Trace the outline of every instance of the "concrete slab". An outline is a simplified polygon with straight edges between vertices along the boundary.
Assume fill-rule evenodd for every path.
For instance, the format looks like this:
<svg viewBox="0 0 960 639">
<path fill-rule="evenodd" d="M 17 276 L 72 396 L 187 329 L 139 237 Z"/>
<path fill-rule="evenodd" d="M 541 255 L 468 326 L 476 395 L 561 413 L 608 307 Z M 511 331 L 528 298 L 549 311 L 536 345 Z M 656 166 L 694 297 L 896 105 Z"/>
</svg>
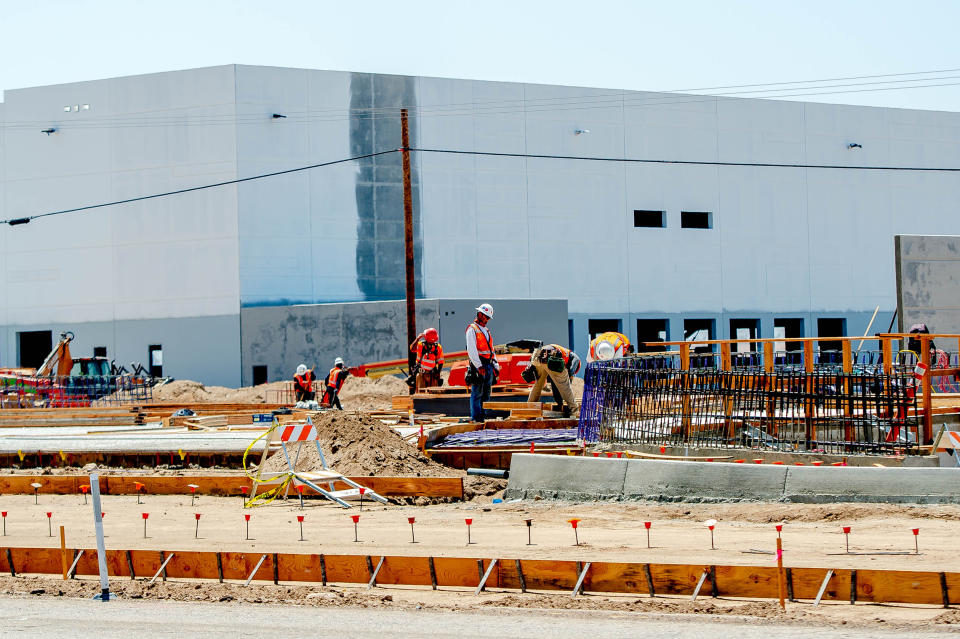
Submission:
<svg viewBox="0 0 960 639">
<path fill-rule="evenodd" d="M 537 497 L 575 501 L 588 501 L 618 499 L 622 496 L 628 460 L 624 459 L 561 456 L 557 455 L 513 454 L 508 487 L 504 496 L 508 499 Z"/>
<path fill-rule="evenodd" d="M 793 467 L 789 469 L 782 497 L 786 501 L 805 503 L 868 502 L 931 504 L 960 503 L 960 469 L 942 468 L 905 468 Z"/>
<path fill-rule="evenodd" d="M 775 501 L 781 498 L 787 474 L 787 467 L 770 465 L 723 463 L 695 463 L 682 461 L 629 459 L 624 485 L 623 499 L 636 500 L 715 502 L 768 500 Z"/>
</svg>

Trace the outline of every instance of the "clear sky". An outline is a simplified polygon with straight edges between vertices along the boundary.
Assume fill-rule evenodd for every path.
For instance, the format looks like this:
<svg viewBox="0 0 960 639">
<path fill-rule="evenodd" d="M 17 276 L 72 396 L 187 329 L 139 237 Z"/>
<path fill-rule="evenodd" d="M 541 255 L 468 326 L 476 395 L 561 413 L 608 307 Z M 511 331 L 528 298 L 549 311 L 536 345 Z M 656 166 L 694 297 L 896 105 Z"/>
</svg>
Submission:
<svg viewBox="0 0 960 639">
<path fill-rule="evenodd" d="M 721 0 L 463 1 L 239 0 L 0 0 L 0 90 L 233 63 L 573 85 L 619 89 L 672 90 L 880 75 L 889 77 L 795 85 L 794 93 L 846 92 L 793 98 L 814 101 L 957 111 L 960 103 L 960 0 Z M 783 86 L 757 86 L 768 93 L 744 95 L 783 97 Z M 744 89 L 718 89 L 704 93 L 727 93 Z M 941 73 L 896 75 L 932 71 Z"/>
</svg>

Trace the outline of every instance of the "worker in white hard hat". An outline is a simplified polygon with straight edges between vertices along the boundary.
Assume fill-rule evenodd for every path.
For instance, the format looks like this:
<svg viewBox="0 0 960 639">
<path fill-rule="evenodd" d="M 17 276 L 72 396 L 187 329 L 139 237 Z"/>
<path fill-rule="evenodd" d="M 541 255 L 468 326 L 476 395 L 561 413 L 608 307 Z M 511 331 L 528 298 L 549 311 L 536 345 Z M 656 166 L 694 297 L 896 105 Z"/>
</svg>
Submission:
<svg viewBox="0 0 960 639">
<path fill-rule="evenodd" d="M 338 409 L 342 410 L 342 406 L 339 399 L 339 393 L 346 379 L 350 375 L 349 370 L 345 368 L 343 358 L 337 357 L 334 362 L 334 366 L 330 371 L 325 381 L 326 387 L 324 398 L 324 404 L 332 408 L 334 406 Z"/>
<path fill-rule="evenodd" d="M 633 347 L 630 343 L 628 338 L 622 333 L 610 331 L 599 334 L 590 342 L 589 351 L 587 359 L 588 363 L 595 361 L 603 361 L 626 356 L 627 355 L 633 353 Z"/>
<path fill-rule="evenodd" d="M 483 303 L 475 309 L 477 314 L 475 320 L 469 324 L 466 330 L 466 345 L 470 364 L 466 377 L 466 382 L 471 388 L 470 408 L 471 412 L 471 420 L 475 422 L 483 422 L 485 418 L 483 403 L 489 400 L 495 381 L 499 374 L 500 368 L 494 353 L 492 335 L 486 324 L 494 317 L 493 307 L 488 303 Z"/>
<path fill-rule="evenodd" d="M 294 386 L 296 402 L 315 400 L 315 393 L 313 386 L 314 378 L 313 373 L 313 369 L 308 369 L 305 364 L 300 364 L 297 368 L 294 377 Z"/>
</svg>

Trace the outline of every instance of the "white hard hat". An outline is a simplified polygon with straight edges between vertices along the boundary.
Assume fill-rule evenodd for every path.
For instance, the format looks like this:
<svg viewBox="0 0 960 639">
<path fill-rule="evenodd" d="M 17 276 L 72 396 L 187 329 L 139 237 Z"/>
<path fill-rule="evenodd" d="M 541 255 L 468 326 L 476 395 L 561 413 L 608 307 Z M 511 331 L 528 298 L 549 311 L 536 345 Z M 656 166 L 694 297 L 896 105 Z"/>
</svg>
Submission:
<svg viewBox="0 0 960 639">
<path fill-rule="evenodd" d="M 596 346 L 595 351 L 598 360 L 608 360 L 613 358 L 615 353 L 615 349 L 609 342 L 603 341 Z"/>
<path fill-rule="evenodd" d="M 488 303 L 483 303 L 475 309 L 478 312 L 483 314 L 492 320 L 494 314 L 493 306 Z"/>
<path fill-rule="evenodd" d="M 308 370 L 305 364 L 301 364 L 297 367 L 296 372 L 297 375 L 302 375 Z"/>
<path fill-rule="evenodd" d="M 344 363 L 343 359 L 340 357 L 336 357 L 334 362 L 335 366 L 338 365 L 343 365 Z"/>
</svg>

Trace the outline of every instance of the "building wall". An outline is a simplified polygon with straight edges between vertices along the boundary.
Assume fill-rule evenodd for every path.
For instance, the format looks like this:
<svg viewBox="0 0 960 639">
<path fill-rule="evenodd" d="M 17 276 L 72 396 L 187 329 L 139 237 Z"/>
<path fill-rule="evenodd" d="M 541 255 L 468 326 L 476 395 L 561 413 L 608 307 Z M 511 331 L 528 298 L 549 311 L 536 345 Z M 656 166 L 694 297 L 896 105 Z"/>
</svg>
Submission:
<svg viewBox="0 0 960 639">
<path fill-rule="evenodd" d="M 39 324 L 7 326 L 0 328 L 0 359 L 6 366 L 16 366 L 18 362 L 18 333 L 22 331 L 50 331 L 55 345 L 61 332 L 70 331 L 76 335 L 70 349 L 74 357 L 90 357 L 95 346 L 106 347 L 108 358 L 131 371 L 133 362 L 148 366 L 148 346 L 162 345 L 163 359 L 162 368 L 163 376 L 200 381 L 208 385 L 235 387 L 240 385 L 240 316 L 235 315 L 109 321 L 105 322 L 79 322 L 65 321 Z"/>
<path fill-rule="evenodd" d="M 932 333 L 960 334 L 960 236 L 935 236 L 899 235 L 895 237 L 899 330 L 906 333 L 913 324 L 924 323 Z"/>
<path fill-rule="evenodd" d="M 7 91 L 2 112 L 3 143 L 0 147 L 3 184 L 1 191 L 3 217 L 22 217 L 196 186 L 236 177 L 233 66 L 203 69 Z M 148 319 L 237 315 L 239 308 L 236 206 L 237 190 L 230 186 L 41 219 L 19 226 L 0 225 L 0 245 L 3 251 L 0 326 L 121 321 Z M 43 128 L 56 128 L 52 135 L 41 134 Z"/>
<path fill-rule="evenodd" d="M 243 308 L 241 312 L 242 332 L 243 384 L 251 384 L 253 366 L 267 366 L 268 381 L 289 380 L 300 362 L 315 369 L 321 377 L 332 367 L 334 358 L 340 355 L 349 366 L 372 362 L 401 359 L 407 356 L 406 311 L 403 301 L 388 301 Z M 541 339 L 546 342 L 566 343 L 566 300 L 494 300 L 495 317 L 490 325 L 496 344 L 523 338 Z M 432 326 L 438 329 L 444 350 L 451 351 L 465 350 L 464 334 L 467 325 L 476 315 L 474 309 L 484 300 L 472 299 L 423 299 L 416 302 L 418 332 Z"/>
</svg>

